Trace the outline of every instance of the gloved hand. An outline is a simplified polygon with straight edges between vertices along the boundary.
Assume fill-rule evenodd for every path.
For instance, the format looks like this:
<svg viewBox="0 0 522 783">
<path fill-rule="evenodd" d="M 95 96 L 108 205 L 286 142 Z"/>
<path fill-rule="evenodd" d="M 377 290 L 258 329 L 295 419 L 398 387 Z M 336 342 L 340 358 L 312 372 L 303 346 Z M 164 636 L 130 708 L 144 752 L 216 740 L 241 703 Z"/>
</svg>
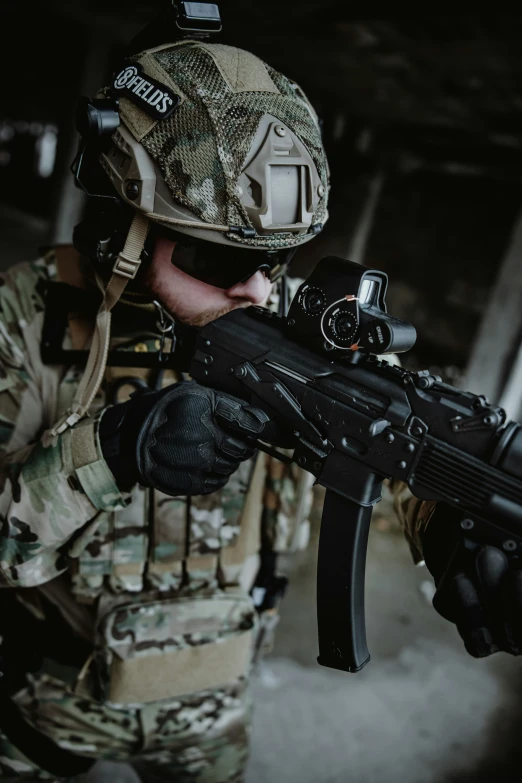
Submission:
<svg viewBox="0 0 522 783">
<path fill-rule="evenodd" d="M 252 457 L 255 452 L 254 442 L 259 437 L 277 444 L 282 434 L 263 411 L 229 395 L 202 386 L 193 381 L 173 385 L 162 390 L 137 392 L 127 402 L 108 408 L 102 415 L 99 432 L 102 451 L 120 489 L 128 490 L 137 482 L 145 486 L 156 488 L 171 496 L 182 495 L 209 494 L 223 487 L 242 461 Z"/>
<path fill-rule="evenodd" d="M 433 601 L 434 608 L 446 619 L 456 624 L 459 633 L 469 654 L 478 658 L 502 651 L 515 655 L 522 654 L 522 566 L 515 557 L 509 560 L 505 552 L 497 547 L 478 544 L 467 538 L 460 525 L 462 513 L 442 503 L 438 503 L 434 513 L 421 536 L 424 559 L 435 580 L 437 589 Z"/>
</svg>

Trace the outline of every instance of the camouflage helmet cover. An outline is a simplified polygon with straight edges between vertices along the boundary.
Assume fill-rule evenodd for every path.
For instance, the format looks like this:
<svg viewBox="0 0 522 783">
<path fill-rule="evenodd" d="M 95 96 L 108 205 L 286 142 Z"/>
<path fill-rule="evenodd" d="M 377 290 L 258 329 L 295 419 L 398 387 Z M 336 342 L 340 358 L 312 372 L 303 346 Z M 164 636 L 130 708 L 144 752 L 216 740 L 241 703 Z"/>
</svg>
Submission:
<svg viewBox="0 0 522 783">
<path fill-rule="evenodd" d="M 129 61 L 141 66 L 145 74 L 166 85 L 180 97 L 180 103 L 168 119 L 156 120 L 124 96 L 119 99 L 122 124 L 114 136 L 111 149 L 102 156 L 102 164 L 122 198 L 154 219 L 180 231 L 215 242 L 241 244 L 255 248 L 275 249 L 295 246 L 308 241 L 327 219 L 328 167 L 316 114 L 300 87 L 251 54 L 229 46 L 186 40 L 140 53 Z M 131 179 L 141 189 L 130 198 L 126 186 Z M 230 227 L 239 227 L 240 231 L 230 232 Z"/>
</svg>

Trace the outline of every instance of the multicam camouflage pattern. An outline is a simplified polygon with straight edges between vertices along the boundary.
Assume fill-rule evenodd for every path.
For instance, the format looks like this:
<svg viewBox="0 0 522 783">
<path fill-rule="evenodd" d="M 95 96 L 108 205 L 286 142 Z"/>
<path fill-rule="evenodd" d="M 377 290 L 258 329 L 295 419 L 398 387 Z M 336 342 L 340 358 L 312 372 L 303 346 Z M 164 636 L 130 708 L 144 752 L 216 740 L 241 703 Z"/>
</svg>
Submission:
<svg viewBox="0 0 522 783">
<path fill-rule="evenodd" d="M 31 265 L 22 264 L 3 277 L 0 289 L 0 307 L 3 324 L 0 339 L 1 402 L 0 406 L 2 466 L 0 476 L 0 582 L 13 586 L 31 586 L 51 579 L 65 569 L 66 564 L 59 548 L 80 528 L 91 520 L 100 510 L 111 511 L 124 508 L 124 502 L 102 458 L 92 465 L 86 476 L 84 491 L 71 490 L 68 480 L 73 471 L 70 435 L 62 438 L 60 443 L 45 449 L 37 439 L 56 415 L 59 388 L 62 380 L 60 368 L 42 366 L 39 355 L 40 339 L 43 320 L 42 284 L 53 269 L 52 261 L 48 264 L 42 260 Z"/>
<path fill-rule="evenodd" d="M 316 167 L 322 186 L 312 222 L 317 225 L 326 222 L 329 173 L 317 116 L 299 86 L 253 56 L 232 47 L 191 41 L 165 46 L 135 58 L 147 71 L 170 84 L 184 98 L 171 117 L 158 122 L 139 140 L 159 166 L 173 199 L 189 209 L 206 223 L 253 228 L 253 224 L 240 198 L 238 188 L 240 176 L 262 117 L 267 114 L 275 117 L 291 129 L 307 149 Z M 230 234 L 228 239 L 257 247 L 289 247 L 306 241 L 311 236 L 276 233 L 270 236 L 257 236 L 252 240 Z"/>
<path fill-rule="evenodd" d="M 226 611 L 223 602 L 241 581 L 241 566 L 221 565 L 225 553 L 233 552 L 246 525 L 259 525 L 259 519 L 242 519 L 253 466 L 245 462 L 222 491 L 206 497 L 172 498 L 137 487 L 128 495 L 121 495 L 102 456 L 97 439 L 97 416 L 107 402 L 101 391 L 93 405 L 92 417 L 78 424 L 94 455 L 90 463 L 79 465 L 71 431 L 64 432 L 55 443 L 45 447 L 39 439 L 70 402 L 82 373 L 76 369 L 42 365 L 40 353 L 45 283 L 56 279 L 55 257 L 52 252 L 43 259 L 13 268 L 0 279 L 0 447 L 3 455 L 0 477 L 0 586 L 19 589 L 26 602 L 31 592 L 21 588 L 40 586 L 43 593 L 53 584 L 65 619 L 81 635 L 96 644 L 98 669 L 109 677 L 109 661 L 123 652 L 110 649 L 111 634 L 103 640 L 103 617 L 119 617 L 120 630 L 130 621 L 121 606 L 183 599 L 183 613 L 169 616 L 191 627 L 170 637 L 163 610 L 151 615 L 151 625 L 132 627 L 145 647 L 126 650 L 130 660 L 142 656 L 149 643 L 156 650 L 167 633 L 169 654 L 200 641 L 209 649 L 252 628 L 252 603 L 246 595 Z M 63 747 L 94 758 L 133 759 L 146 776 L 209 783 L 240 781 L 246 757 L 249 711 L 245 671 L 227 684 L 135 706 L 115 708 L 99 700 L 99 685 L 93 665 L 68 684 L 45 672 L 33 675 L 27 688 L 15 697 L 28 721 Z M 0 737 L 0 776 L 48 779 Z M 270 520 L 270 538 L 275 546 L 290 538 L 275 531 L 278 524 L 285 532 L 293 527 L 281 507 L 276 521 Z M 154 350 L 157 338 L 137 333 L 133 338 L 136 351 Z M 215 602 L 211 622 L 202 623 L 201 598 Z M 254 550 L 240 549 L 246 561 L 257 553 L 259 536 Z M 72 347 L 72 334 L 67 333 L 64 348 Z M 134 344 L 127 339 L 126 351 Z"/>
<path fill-rule="evenodd" d="M 29 675 L 27 687 L 15 697 L 16 703 L 27 722 L 46 736 L 50 736 L 63 749 L 89 758 L 131 762 L 143 780 L 171 780 L 183 783 L 241 783 L 247 758 L 248 729 L 251 707 L 244 681 L 227 686 L 149 705 L 117 709 L 93 699 L 85 686 L 74 689 L 52 675 L 44 673 L 37 676 Z M 56 779 L 36 767 L 0 736 L 0 778 L 5 774 L 8 779 Z"/>
<path fill-rule="evenodd" d="M 313 477 L 300 469 L 294 464 L 286 464 L 271 457 L 268 461 L 267 477 L 264 494 L 262 525 L 262 549 L 280 552 L 296 551 L 306 547 L 309 535 L 309 519 L 312 502 L 312 493 Z"/>
<path fill-rule="evenodd" d="M 148 522 L 144 510 L 147 493 L 137 487 L 130 497 L 122 497 L 101 455 L 92 463 L 79 469 L 74 467 L 70 433 L 64 433 L 55 444 L 45 448 L 37 439 L 67 404 L 80 377 L 79 372 L 41 364 L 39 354 L 43 312 L 43 282 L 56 276 L 52 256 L 31 265 L 24 264 L 7 274 L 0 289 L 0 304 L 4 321 L 0 336 L 0 438 L 3 453 L 1 494 L 0 578 L 5 584 L 24 587 L 44 583 L 65 570 L 68 562 L 56 550 L 74 535 L 75 577 L 78 591 L 93 596 L 100 594 L 100 577 L 112 576 L 114 590 L 140 590 L 147 586 L 144 565 L 149 547 Z M 224 489 L 212 495 L 193 498 L 188 505 L 185 498 L 172 498 L 154 492 L 155 518 L 154 547 L 151 560 L 164 566 L 211 553 L 218 554 L 222 547 L 233 545 L 238 536 L 240 519 L 252 467 L 251 462 L 243 464 Z M 96 419 L 85 422 L 96 439 Z M 155 574 L 155 587 L 161 587 Z M 77 534 L 85 528 L 87 536 Z"/>
<path fill-rule="evenodd" d="M 255 619 L 252 604 L 247 600 L 237 600 L 234 596 L 215 594 L 210 597 L 194 597 L 126 605 L 118 607 L 106 617 L 100 630 L 104 637 L 103 650 L 108 652 L 108 664 L 115 656 L 122 659 L 146 656 L 160 651 L 169 652 L 219 641 L 237 632 L 242 633 L 254 627 Z"/>
<path fill-rule="evenodd" d="M 416 564 L 423 562 L 422 537 L 436 508 L 436 501 L 427 501 L 416 498 L 411 492 L 407 484 L 398 480 L 391 480 L 390 489 L 393 496 L 394 508 L 410 548 L 413 559 Z"/>
</svg>

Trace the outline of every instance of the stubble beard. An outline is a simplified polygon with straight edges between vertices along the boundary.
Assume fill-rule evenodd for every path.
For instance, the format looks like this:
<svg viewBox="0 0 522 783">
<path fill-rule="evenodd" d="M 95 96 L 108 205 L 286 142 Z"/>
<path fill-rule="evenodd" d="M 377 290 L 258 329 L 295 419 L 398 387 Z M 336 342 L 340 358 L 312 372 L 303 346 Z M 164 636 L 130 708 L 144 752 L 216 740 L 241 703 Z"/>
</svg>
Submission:
<svg viewBox="0 0 522 783">
<path fill-rule="evenodd" d="M 223 316 L 236 309 L 243 309 L 250 305 L 247 303 L 244 304 L 222 308 L 218 310 L 203 313 L 191 319 L 176 319 L 181 321 L 185 324 L 189 326 L 201 328 Z"/>
<path fill-rule="evenodd" d="M 141 283 L 150 293 L 155 298 L 161 302 L 167 313 L 169 313 L 174 320 L 191 327 L 201 328 L 234 310 L 239 309 L 243 309 L 250 306 L 251 302 L 247 301 L 239 302 L 230 302 L 230 304 L 215 310 L 207 310 L 195 316 L 191 317 L 184 316 L 183 312 L 178 312 L 174 302 L 169 302 L 169 296 L 162 296 L 160 292 L 164 289 L 163 280 L 163 275 L 153 268 L 149 266 L 141 274 Z M 178 308 L 182 311 L 182 307 Z"/>
</svg>

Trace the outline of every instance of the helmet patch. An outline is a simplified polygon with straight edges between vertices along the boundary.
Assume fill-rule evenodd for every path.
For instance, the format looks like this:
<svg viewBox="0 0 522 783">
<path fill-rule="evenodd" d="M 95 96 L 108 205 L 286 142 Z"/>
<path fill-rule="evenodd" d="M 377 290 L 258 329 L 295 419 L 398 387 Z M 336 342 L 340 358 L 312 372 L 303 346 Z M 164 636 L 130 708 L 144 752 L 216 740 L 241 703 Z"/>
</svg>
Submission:
<svg viewBox="0 0 522 783">
<path fill-rule="evenodd" d="M 123 94 L 149 115 L 157 119 L 166 119 L 170 117 L 180 102 L 180 97 L 174 93 L 171 89 L 145 73 L 142 66 L 138 63 L 125 65 L 114 77 L 111 87 L 112 94 L 116 97 Z"/>
</svg>

